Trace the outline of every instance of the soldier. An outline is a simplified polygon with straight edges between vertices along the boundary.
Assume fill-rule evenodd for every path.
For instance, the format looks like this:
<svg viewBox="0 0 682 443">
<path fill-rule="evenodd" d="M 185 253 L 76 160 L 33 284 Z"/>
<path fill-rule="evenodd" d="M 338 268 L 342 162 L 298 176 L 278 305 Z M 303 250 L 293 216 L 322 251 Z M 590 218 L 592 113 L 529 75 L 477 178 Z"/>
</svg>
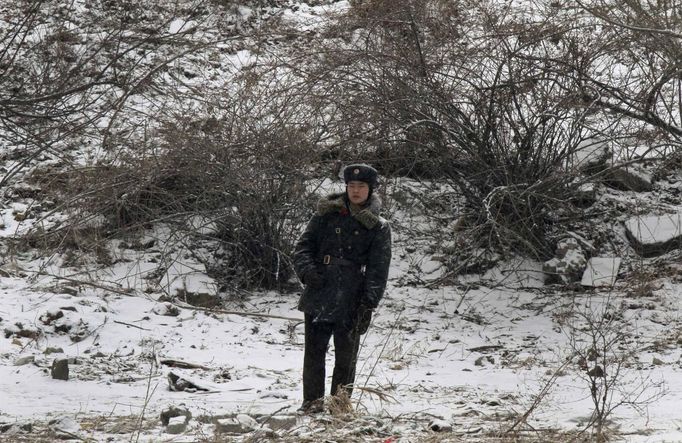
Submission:
<svg viewBox="0 0 682 443">
<path fill-rule="evenodd" d="M 299 411 L 303 413 L 322 412 L 325 387 L 325 357 L 330 338 L 334 336 L 335 360 L 331 389 L 331 396 L 345 388 L 350 396 L 354 380 L 360 337 L 369 327 L 372 312 L 378 305 L 386 286 L 391 256 L 391 231 L 388 222 L 380 216 L 381 200 L 375 192 L 379 185 L 378 172 L 367 164 L 352 164 L 344 169 L 343 175 L 347 192 L 329 195 L 318 202 L 317 212 L 311 219 L 296 245 L 294 256 L 295 269 L 305 286 L 297 308 L 305 313 L 305 343 L 303 377 L 303 403 Z"/>
</svg>

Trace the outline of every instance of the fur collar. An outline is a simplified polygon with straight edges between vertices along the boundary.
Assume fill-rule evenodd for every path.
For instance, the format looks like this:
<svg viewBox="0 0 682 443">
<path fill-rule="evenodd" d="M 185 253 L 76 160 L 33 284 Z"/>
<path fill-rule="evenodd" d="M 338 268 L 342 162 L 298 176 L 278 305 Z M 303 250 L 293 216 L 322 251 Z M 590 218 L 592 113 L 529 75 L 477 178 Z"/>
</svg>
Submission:
<svg viewBox="0 0 682 443">
<path fill-rule="evenodd" d="M 382 205 L 381 199 L 377 195 L 373 193 L 370 197 L 368 202 L 363 209 L 353 214 L 353 217 L 365 227 L 371 229 L 378 225 L 381 221 L 380 212 Z M 334 212 L 340 212 L 345 209 L 348 210 L 346 204 L 346 193 L 335 193 L 323 198 L 318 201 L 317 211 L 319 215 L 323 215 Z"/>
</svg>

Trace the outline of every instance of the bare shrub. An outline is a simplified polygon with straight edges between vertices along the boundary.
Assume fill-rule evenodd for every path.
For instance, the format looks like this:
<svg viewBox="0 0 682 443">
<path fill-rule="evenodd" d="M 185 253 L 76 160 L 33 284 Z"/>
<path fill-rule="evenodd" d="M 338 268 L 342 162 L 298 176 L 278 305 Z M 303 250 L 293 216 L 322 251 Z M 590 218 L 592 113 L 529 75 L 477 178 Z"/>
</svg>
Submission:
<svg viewBox="0 0 682 443">
<path fill-rule="evenodd" d="M 56 158 L 65 163 L 79 162 L 73 152 L 80 146 L 94 145 L 104 137 L 103 127 L 112 126 L 117 114 L 125 107 L 130 97 L 145 94 L 147 88 L 160 78 L 164 67 L 178 59 L 182 51 L 173 47 L 188 45 L 196 48 L 201 46 L 193 40 L 189 29 L 172 33 L 168 31 L 170 22 L 182 14 L 186 17 L 196 16 L 197 9 L 189 8 L 181 11 L 169 6 L 150 8 L 142 2 L 126 2 L 116 6 L 106 2 L 81 10 L 72 4 L 29 0 L 9 3 L 4 7 L 0 25 L 0 140 L 17 160 L 0 180 L 0 187 L 4 187 L 29 167 L 45 156 Z M 150 62 L 151 54 L 155 55 L 154 64 Z"/>
<path fill-rule="evenodd" d="M 624 313 L 613 307 L 608 297 L 605 301 L 587 305 L 585 309 L 575 309 L 572 316 L 565 325 L 577 374 L 585 383 L 594 409 L 584 423 L 584 430 L 591 433 L 591 438 L 600 442 L 609 440 L 617 431 L 614 425 L 615 411 L 624 407 L 628 407 L 645 416 L 647 405 L 654 402 L 666 393 L 662 382 L 657 382 L 646 376 L 634 375 L 632 368 L 636 363 L 637 350 L 628 345 L 628 337 L 632 334 L 623 317 Z"/>
<path fill-rule="evenodd" d="M 276 125 L 261 132 L 241 132 L 242 121 L 215 118 L 210 121 L 211 130 L 187 118 L 167 122 L 159 133 L 160 146 L 153 150 L 120 156 L 117 164 L 70 171 L 59 180 L 65 185 L 59 192 L 72 194 L 69 200 L 78 202 L 79 210 L 71 221 L 71 225 L 85 222 L 89 214 L 98 214 L 106 220 L 103 230 L 111 232 L 144 228 L 155 222 L 170 223 L 178 232 L 174 235 L 187 243 L 187 235 L 198 241 L 204 241 L 215 252 L 217 261 L 207 264 L 214 277 L 228 286 L 254 286 L 273 288 L 285 285 L 291 273 L 288 257 L 299 226 L 307 216 L 308 207 L 301 199 L 306 193 L 304 182 L 306 176 L 300 173 L 308 147 L 296 129 Z"/>
<path fill-rule="evenodd" d="M 315 48 L 313 61 L 308 66 L 309 81 L 314 83 L 320 103 L 327 103 L 333 117 L 329 124 L 340 140 L 335 152 L 339 156 L 359 156 L 376 163 L 384 173 L 406 175 L 419 179 L 438 179 L 449 184 L 463 196 L 465 203 L 459 214 L 453 208 L 449 210 L 453 217 L 464 215 L 468 226 L 469 251 L 484 248 L 545 258 L 551 255 L 554 245 L 549 236 L 556 222 L 574 216 L 570 203 L 575 192 L 573 181 L 577 172 L 570 168 L 568 161 L 585 136 L 586 113 L 577 106 L 578 99 L 563 73 L 547 71 L 545 59 L 551 54 L 546 42 L 557 29 L 550 23 L 541 23 L 531 30 L 518 15 L 496 2 L 389 2 L 376 0 L 354 3 L 348 16 L 328 32 L 346 37 L 345 48 Z"/>
</svg>

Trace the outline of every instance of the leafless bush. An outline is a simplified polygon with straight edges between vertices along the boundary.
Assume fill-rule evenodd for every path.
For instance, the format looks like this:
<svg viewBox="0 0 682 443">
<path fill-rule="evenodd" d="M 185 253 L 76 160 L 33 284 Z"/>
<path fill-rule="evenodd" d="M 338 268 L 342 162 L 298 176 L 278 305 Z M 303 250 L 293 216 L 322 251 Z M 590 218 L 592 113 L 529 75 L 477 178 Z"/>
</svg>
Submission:
<svg viewBox="0 0 682 443">
<path fill-rule="evenodd" d="M 58 159 L 31 171 L 31 179 L 52 202 L 29 235 L 29 245 L 66 250 L 73 247 L 76 254 L 104 250 L 107 239 L 122 232 L 150 227 L 155 221 L 169 224 L 183 241 L 193 238 L 214 250 L 217 260 L 207 266 L 225 285 L 275 287 L 285 284 L 291 272 L 287 259 L 292 240 L 310 208 L 304 198 L 305 167 L 316 158 L 310 154 L 314 135 L 293 99 L 259 73 L 251 72 L 238 79 L 233 72 L 224 81 L 190 81 L 198 75 L 182 63 L 189 56 L 216 56 L 237 33 L 249 31 L 244 17 L 238 26 L 209 28 L 211 2 L 179 2 L 152 9 L 143 2 L 101 2 L 83 12 L 64 5 L 30 1 L 9 11 L 12 26 L 0 32 L 0 125 L 0 140 L 27 149 L 15 155 L 19 160 L 2 179 L 3 186 L 46 153 Z M 45 222 L 53 214 L 68 216 L 57 221 Z M 79 22 L 79 27 L 59 26 L 70 21 Z"/>
<path fill-rule="evenodd" d="M 613 308 L 608 299 L 603 303 L 581 309 L 576 309 L 566 325 L 570 345 L 578 376 L 585 381 L 593 407 L 592 412 L 584 424 L 586 432 L 590 432 L 595 441 L 606 442 L 615 431 L 613 418 L 617 409 L 629 407 L 641 414 L 645 414 L 647 405 L 662 397 L 666 393 L 662 384 L 647 377 L 633 377 L 631 368 L 636 364 L 636 349 L 632 349 L 628 343 L 628 338 L 631 333 L 626 325 L 622 311 Z"/>
<path fill-rule="evenodd" d="M 97 3 L 81 11 L 73 4 L 28 0 L 3 4 L 3 18 L 0 23 L 0 140 L 17 160 L 0 182 L 3 187 L 41 157 L 52 157 L 67 165 L 80 161 L 73 152 L 80 148 L 80 155 L 104 142 L 120 111 L 132 96 L 142 96 L 160 77 L 164 67 L 176 60 L 186 44 L 195 48 L 202 46 L 192 40 L 190 28 L 170 33 L 169 26 L 174 19 L 196 17 L 197 10 L 191 7 L 175 10 L 171 7 L 149 8 L 141 2 Z"/>
<path fill-rule="evenodd" d="M 355 2 L 348 17 L 329 32 L 337 36 L 347 29 L 345 48 L 317 48 L 308 73 L 321 104 L 326 102 L 332 118 L 329 124 L 339 140 L 335 153 L 339 156 L 360 156 L 376 163 L 385 173 L 448 181 L 465 199 L 464 215 L 468 223 L 472 249 L 487 248 L 505 251 L 519 251 L 537 257 L 548 257 L 554 246 L 548 235 L 557 220 L 572 216 L 570 203 L 575 191 L 572 181 L 576 173 L 567 163 L 585 135 L 586 113 L 576 105 L 579 101 L 564 74 L 546 70 L 547 41 L 555 30 L 550 24 L 539 24 L 535 34 L 505 6 L 492 2 L 388 2 L 378 1 Z M 462 215 L 449 210 L 453 217 Z"/>
<path fill-rule="evenodd" d="M 72 217 L 70 225 L 77 225 L 96 215 L 104 218 L 103 230 L 109 232 L 143 228 L 157 222 L 170 224 L 186 235 L 175 235 L 186 240 L 188 235 L 196 240 L 212 244 L 217 261 L 207 264 L 217 279 L 230 286 L 257 286 L 272 288 L 285 285 L 292 272 L 287 258 L 299 227 L 307 216 L 308 206 L 303 199 L 305 175 L 300 172 L 305 164 L 309 148 L 297 129 L 274 125 L 259 132 L 242 131 L 245 122 L 237 119 L 213 118 L 200 122 L 180 118 L 166 124 L 159 135 L 157 149 L 121 156 L 117 164 L 70 171 L 60 192 L 69 193 L 68 201 L 78 201 L 78 216 Z"/>
</svg>

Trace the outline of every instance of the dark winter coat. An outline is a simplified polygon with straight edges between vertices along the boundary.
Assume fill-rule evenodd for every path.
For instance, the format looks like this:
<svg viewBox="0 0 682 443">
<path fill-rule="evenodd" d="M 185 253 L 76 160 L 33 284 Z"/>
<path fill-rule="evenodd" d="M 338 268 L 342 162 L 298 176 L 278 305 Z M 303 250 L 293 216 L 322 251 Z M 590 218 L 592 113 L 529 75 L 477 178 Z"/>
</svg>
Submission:
<svg viewBox="0 0 682 443">
<path fill-rule="evenodd" d="M 368 202 L 362 210 L 352 214 L 349 209 L 347 197 L 345 193 L 331 195 L 319 201 L 317 211 L 310 221 L 295 247 L 294 262 L 297 273 L 306 287 L 300 299 L 298 309 L 313 316 L 317 322 L 347 323 L 353 321 L 361 304 L 370 309 L 374 309 L 382 298 L 386 285 L 391 257 L 391 231 L 388 222 L 379 215 L 382 201 L 375 195 L 371 195 Z M 322 284 L 315 288 L 308 284 L 312 272 L 322 277 Z"/>
</svg>

